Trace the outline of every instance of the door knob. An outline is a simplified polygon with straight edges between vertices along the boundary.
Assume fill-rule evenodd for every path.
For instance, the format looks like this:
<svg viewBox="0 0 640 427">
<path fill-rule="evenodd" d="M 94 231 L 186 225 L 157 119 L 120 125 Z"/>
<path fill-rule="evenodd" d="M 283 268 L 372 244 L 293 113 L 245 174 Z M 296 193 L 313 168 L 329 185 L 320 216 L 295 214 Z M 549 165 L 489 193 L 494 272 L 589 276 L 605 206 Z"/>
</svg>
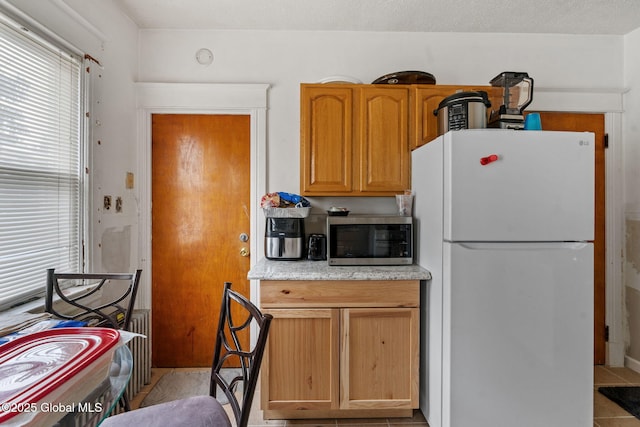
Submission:
<svg viewBox="0 0 640 427">
<path fill-rule="evenodd" d="M 249 250 L 248 248 L 244 247 L 240 249 L 240 255 L 243 257 L 248 257 L 250 255 Z"/>
</svg>

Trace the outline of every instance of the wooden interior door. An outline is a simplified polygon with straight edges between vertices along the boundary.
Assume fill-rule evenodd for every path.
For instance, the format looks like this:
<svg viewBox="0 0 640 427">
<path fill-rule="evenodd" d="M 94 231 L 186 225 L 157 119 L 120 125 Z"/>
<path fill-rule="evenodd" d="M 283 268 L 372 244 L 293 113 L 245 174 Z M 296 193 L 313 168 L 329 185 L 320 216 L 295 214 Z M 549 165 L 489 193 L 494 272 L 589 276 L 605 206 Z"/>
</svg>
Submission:
<svg viewBox="0 0 640 427">
<path fill-rule="evenodd" d="M 213 115 L 153 114 L 152 119 L 152 361 L 154 367 L 205 367 L 211 364 L 223 285 L 225 281 L 233 282 L 233 289 L 245 295 L 249 296 L 249 282 L 246 277 L 250 264 L 247 254 L 241 255 L 241 249 L 249 246 L 239 238 L 242 233 L 250 234 L 250 117 L 246 115 Z"/>
<path fill-rule="evenodd" d="M 605 122 L 603 114 L 570 113 L 558 112 L 540 112 L 543 130 L 572 131 L 589 131 L 595 133 L 595 228 L 594 251 L 594 364 L 604 364 L 606 360 L 606 330 L 605 307 L 606 283 L 605 268 L 606 264 L 605 251 L 605 187 Z"/>
</svg>

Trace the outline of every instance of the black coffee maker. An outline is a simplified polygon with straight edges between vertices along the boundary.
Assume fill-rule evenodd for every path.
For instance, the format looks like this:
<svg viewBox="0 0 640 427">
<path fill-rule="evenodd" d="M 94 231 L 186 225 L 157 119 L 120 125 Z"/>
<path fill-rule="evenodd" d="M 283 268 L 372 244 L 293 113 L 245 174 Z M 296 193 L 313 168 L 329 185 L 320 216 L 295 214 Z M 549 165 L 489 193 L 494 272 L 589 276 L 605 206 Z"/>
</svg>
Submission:
<svg viewBox="0 0 640 427">
<path fill-rule="evenodd" d="M 307 257 L 309 260 L 316 261 L 327 260 L 326 251 L 326 236 L 323 234 L 310 234 L 308 242 L 308 253 Z"/>
</svg>

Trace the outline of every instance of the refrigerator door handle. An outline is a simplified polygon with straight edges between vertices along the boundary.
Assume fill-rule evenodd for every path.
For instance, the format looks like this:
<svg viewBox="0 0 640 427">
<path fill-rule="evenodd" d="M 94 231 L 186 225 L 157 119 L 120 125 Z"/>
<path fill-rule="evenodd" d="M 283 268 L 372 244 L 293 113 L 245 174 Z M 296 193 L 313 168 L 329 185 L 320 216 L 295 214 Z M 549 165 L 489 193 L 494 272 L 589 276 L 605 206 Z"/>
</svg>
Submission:
<svg viewBox="0 0 640 427">
<path fill-rule="evenodd" d="M 480 164 L 484 166 L 496 161 L 499 160 L 499 156 L 495 154 L 491 154 L 491 155 L 484 157 L 483 156 L 480 160 Z"/>
<path fill-rule="evenodd" d="M 589 242 L 450 242 L 470 250 L 484 250 L 488 249 L 495 250 L 529 250 L 552 249 L 568 249 L 579 250 L 584 248 L 591 243 Z"/>
</svg>

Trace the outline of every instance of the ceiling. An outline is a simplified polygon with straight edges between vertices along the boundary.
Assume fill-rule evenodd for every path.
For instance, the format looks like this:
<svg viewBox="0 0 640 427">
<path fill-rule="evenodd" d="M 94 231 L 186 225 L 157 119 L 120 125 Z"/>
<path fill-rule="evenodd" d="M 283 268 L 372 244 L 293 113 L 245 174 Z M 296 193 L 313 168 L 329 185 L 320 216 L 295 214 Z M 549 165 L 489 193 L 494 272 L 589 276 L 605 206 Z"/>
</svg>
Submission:
<svg viewBox="0 0 640 427">
<path fill-rule="evenodd" d="M 521 33 L 587 34 L 602 35 L 624 35 L 640 27 L 640 0 L 324 0 L 320 1 L 302 0 L 114 0 L 141 29 L 199 29 L 232 30 L 355 31 Z"/>
</svg>

